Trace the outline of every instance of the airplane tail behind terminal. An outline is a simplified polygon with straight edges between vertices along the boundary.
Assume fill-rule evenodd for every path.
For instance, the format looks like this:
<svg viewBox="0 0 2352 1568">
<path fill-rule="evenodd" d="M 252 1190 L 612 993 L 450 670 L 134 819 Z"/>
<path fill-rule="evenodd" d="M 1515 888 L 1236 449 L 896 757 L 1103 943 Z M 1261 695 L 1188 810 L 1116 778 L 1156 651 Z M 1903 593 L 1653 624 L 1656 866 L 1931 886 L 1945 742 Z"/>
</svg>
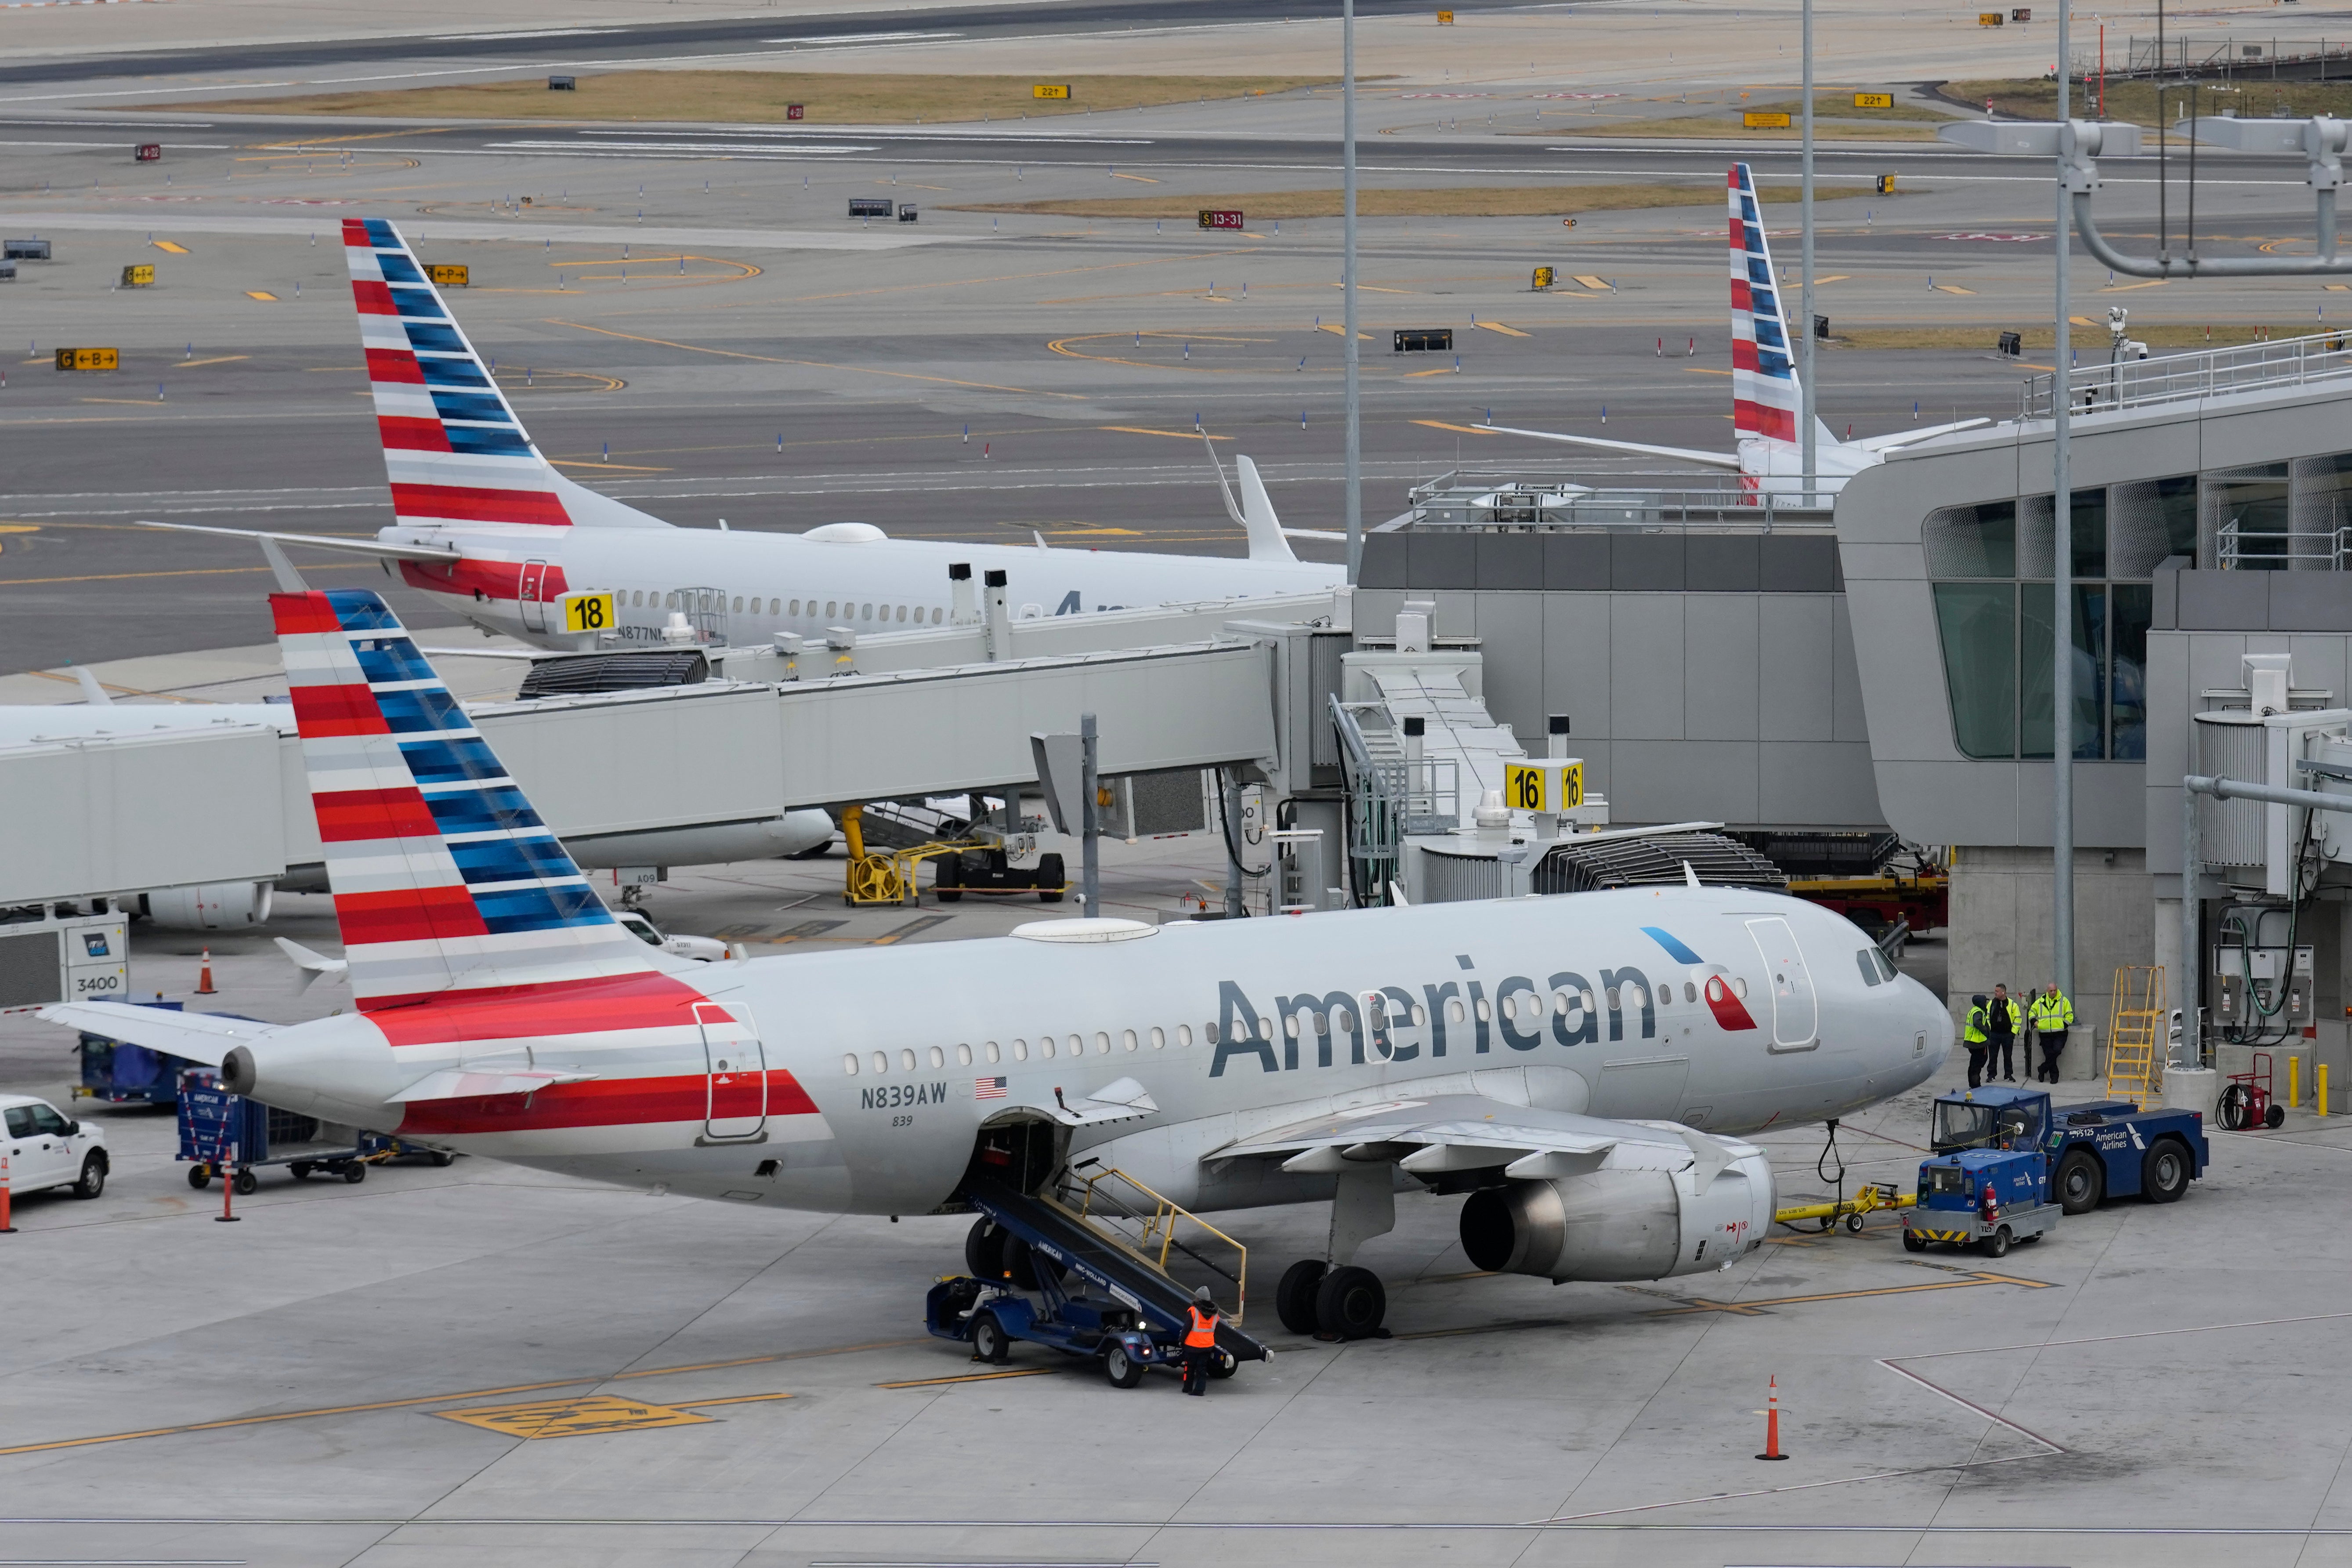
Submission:
<svg viewBox="0 0 2352 1568">
<path fill-rule="evenodd" d="M 1802 400 L 1780 289 L 1748 165 L 1742 162 L 1732 166 L 1727 178 L 1730 300 L 1733 344 L 1733 406 L 1736 438 L 1742 443 L 1756 441 L 1796 446 Z M 1826 428 L 1817 428 L 1817 442 L 1824 447 L 1835 443 Z"/>
<path fill-rule="evenodd" d="M 667 527 L 661 520 L 574 484 L 560 474 L 538 451 L 424 268 L 391 221 L 346 218 L 343 237 L 396 519 L 402 526 Z"/>
<path fill-rule="evenodd" d="M 369 590 L 278 593 L 270 597 L 354 996 L 370 1014 L 457 993 L 488 1000 L 551 990 L 643 992 L 663 965 L 612 916 L 380 596 Z M 677 989 L 665 975 L 653 991 Z"/>
</svg>

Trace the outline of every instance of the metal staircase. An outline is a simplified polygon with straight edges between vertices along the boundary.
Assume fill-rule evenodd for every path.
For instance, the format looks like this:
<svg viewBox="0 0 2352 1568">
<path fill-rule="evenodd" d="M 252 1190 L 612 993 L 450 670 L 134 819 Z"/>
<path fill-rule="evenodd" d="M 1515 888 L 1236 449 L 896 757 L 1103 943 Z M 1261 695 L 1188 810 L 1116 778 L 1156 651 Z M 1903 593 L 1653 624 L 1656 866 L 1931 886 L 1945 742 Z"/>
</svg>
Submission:
<svg viewBox="0 0 2352 1568">
<path fill-rule="evenodd" d="M 2106 1093 L 2109 1100 L 2126 1099 L 2142 1110 L 2162 1100 L 2162 1066 L 2158 1048 L 2164 1031 L 2164 970 L 2162 966 L 2119 966 L 2115 974 L 2108 1037 Z"/>
</svg>

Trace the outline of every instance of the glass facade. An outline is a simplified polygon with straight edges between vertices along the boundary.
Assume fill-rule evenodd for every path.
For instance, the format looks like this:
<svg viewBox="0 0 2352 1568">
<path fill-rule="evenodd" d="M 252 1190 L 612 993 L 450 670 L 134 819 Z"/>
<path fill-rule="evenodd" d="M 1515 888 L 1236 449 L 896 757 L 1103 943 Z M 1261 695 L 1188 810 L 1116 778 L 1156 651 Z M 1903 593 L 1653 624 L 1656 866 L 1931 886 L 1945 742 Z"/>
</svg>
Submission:
<svg viewBox="0 0 2352 1568">
<path fill-rule="evenodd" d="M 2053 499 L 2042 496 L 1942 509 L 1927 517 L 1922 531 L 1957 744 L 1963 755 L 1979 759 L 2047 759 L 2053 754 L 2055 528 Z M 2187 476 L 2074 491 L 2071 500 L 2069 526 L 2075 585 L 2069 615 L 2074 663 L 2071 745 L 2076 760 L 2145 758 L 2145 663 L 2153 595 L 2146 578 L 2169 555 L 2195 555 L 2200 533 L 2199 481 Z"/>
</svg>

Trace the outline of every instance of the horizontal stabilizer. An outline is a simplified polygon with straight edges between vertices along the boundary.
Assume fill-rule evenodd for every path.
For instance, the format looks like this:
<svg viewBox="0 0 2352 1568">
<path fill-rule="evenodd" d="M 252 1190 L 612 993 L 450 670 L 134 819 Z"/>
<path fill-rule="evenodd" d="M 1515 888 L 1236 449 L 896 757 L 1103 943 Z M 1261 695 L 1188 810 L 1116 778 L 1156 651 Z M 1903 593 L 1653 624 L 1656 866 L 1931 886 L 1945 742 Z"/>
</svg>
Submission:
<svg viewBox="0 0 2352 1568">
<path fill-rule="evenodd" d="M 218 1067 L 231 1048 L 274 1032 L 276 1026 L 206 1014 L 187 1013 L 126 1003 L 62 1003 L 38 1010 L 41 1020 L 206 1065 Z"/>
<path fill-rule="evenodd" d="M 141 526 L 181 531 L 200 532 L 248 540 L 265 539 L 279 542 L 383 559 L 422 562 L 451 563 L 461 559 L 460 552 L 451 547 L 384 543 L 371 539 L 316 536 L 141 520 Z"/>
<path fill-rule="evenodd" d="M 348 977 L 348 963 L 346 960 L 329 957 L 283 936 L 273 938 L 276 944 L 302 974 L 298 985 L 298 992 L 306 991 L 311 984 L 327 975 Z"/>
<path fill-rule="evenodd" d="M 1846 443 L 1870 452 L 1890 451 L 1942 436 L 1990 425 L 1991 420 L 1980 416 L 1908 431 L 1901 431 Z"/>
<path fill-rule="evenodd" d="M 1286 527 L 1281 531 L 1286 537 L 1296 539 L 1299 538 L 1344 542 L 1348 537 L 1344 531 L 1323 530 L 1297 529 Z"/>
<path fill-rule="evenodd" d="M 401 1091 L 387 1097 L 389 1103 L 402 1103 L 534 1093 L 551 1085 L 589 1081 L 598 1078 L 598 1074 L 549 1069 L 479 1070 L 454 1068 L 436 1071 Z"/>
<path fill-rule="evenodd" d="M 1666 458 L 1735 471 L 1742 466 L 1737 453 L 1725 453 L 1636 443 L 1560 433 L 1488 426 L 1477 427 L 1493 432 L 1639 455 Z"/>
</svg>

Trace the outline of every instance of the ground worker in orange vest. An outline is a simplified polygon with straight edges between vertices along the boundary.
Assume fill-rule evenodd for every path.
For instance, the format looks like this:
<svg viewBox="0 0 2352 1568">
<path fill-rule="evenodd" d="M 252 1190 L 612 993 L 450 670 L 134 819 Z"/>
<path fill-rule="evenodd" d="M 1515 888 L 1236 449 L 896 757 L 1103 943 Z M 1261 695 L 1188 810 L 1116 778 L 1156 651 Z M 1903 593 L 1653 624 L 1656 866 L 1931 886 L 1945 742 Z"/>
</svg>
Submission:
<svg viewBox="0 0 2352 1568">
<path fill-rule="evenodd" d="M 1216 1344 L 1216 1330 L 1220 1318 L 1208 1288 L 1198 1288 L 1187 1306 L 1188 1328 L 1181 1345 L 1184 1366 L 1183 1390 L 1187 1394 L 1204 1395 L 1212 1366 L 1222 1354 Z"/>
</svg>

